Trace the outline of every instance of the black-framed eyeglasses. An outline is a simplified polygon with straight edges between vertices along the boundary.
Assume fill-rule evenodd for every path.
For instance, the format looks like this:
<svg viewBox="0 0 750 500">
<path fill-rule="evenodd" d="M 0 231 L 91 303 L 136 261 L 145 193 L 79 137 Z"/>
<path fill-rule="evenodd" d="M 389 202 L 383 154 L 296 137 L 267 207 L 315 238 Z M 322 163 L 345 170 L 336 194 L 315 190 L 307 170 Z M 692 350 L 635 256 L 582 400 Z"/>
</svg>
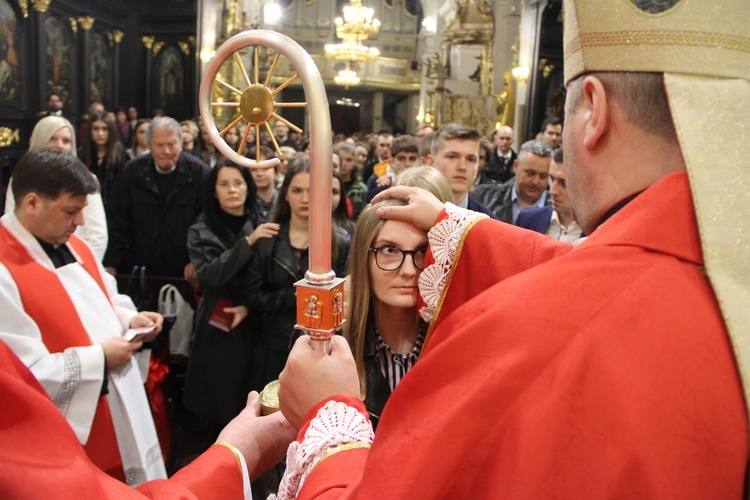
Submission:
<svg viewBox="0 0 750 500">
<path fill-rule="evenodd" d="M 394 271 L 400 269 L 404 262 L 407 255 L 410 255 L 415 268 L 421 272 L 424 268 L 425 257 L 426 251 L 426 247 L 419 248 L 414 250 L 403 250 L 390 244 L 375 248 L 375 247 L 368 249 L 375 254 L 375 260 L 377 265 L 381 270 L 388 271 Z"/>
</svg>

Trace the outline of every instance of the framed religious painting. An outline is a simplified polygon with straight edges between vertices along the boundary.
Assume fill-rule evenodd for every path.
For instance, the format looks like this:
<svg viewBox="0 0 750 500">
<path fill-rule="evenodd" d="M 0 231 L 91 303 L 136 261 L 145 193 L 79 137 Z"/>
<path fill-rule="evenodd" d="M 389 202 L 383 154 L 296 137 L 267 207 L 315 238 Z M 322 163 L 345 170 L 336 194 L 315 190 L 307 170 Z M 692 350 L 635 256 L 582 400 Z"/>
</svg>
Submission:
<svg viewBox="0 0 750 500">
<path fill-rule="evenodd" d="M 110 53 L 110 47 L 106 38 L 103 34 L 96 32 L 91 32 L 91 49 L 90 72 L 91 77 L 90 88 L 90 98 L 91 102 L 100 102 L 106 105 L 109 101 L 110 95 L 110 80 L 109 61 L 111 60 Z"/>
<path fill-rule="evenodd" d="M 158 99 L 159 105 L 165 112 L 169 116 L 183 116 L 185 105 L 184 101 L 185 71 L 185 67 L 183 59 L 183 53 L 177 48 L 168 44 L 159 52 L 158 64 L 159 86 Z"/>
<path fill-rule="evenodd" d="M 23 55 L 22 50 L 22 39 L 20 35 L 19 14 L 8 0 L 0 0 L 0 101 L 3 105 L 20 106 L 22 101 L 22 87 L 21 83 L 22 79 L 21 63 Z"/>
<path fill-rule="evenodd" d="M 72 92 L 73 66 L 72 55 L 75 49 L 71 24 L 53 15 L 48 15 L 44 20 L 43 24 L 45 33 L 43 48 L 46 57 L 42 71 L 42 93 L 44 97 L 51 92 L 56 92 L 63 98 L 66 108 L 74 109 L 74 96 Z"/>
</svg>

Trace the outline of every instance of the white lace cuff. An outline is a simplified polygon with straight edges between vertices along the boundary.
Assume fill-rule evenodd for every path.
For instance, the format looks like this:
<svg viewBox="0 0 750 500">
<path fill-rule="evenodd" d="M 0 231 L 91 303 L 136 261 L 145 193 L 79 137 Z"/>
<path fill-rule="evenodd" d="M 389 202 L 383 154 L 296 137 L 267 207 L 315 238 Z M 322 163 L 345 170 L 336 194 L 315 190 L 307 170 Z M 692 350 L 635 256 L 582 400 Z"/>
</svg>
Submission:
<svg viewBox="0 0 750 500">
<path fill-rule="evenodd" d="M 282 500 L 295 498 L 299 492 L 308 476 L 317 464 L 336 447 L 338 452 L 348 448 L 342 445 L 353 443 L 360 443 L 364 445 L 349 448 L 365 447 L 372 443 L 373 437 L 372 425 L 362 413 L 344 403 L 335 401 L 328 401 L 318 412 L 316 416 L 312 419 L 302 442 L 294 442 L 288 447 L 286 469 L 279 488 L 278 495 L 270 495 L 268 500 L 275 499 Z"/>
<path fill-rule="evenodd" d="M 452 268 L 459 245 L 466 230 L 473 222 L 489 216 L 461 208 L 451 203 L 446 203 L 445 207 L 448 217 L 435 225 L 428 233 L 428 240 L 435 262 L 423 270 L 419 278 L 419 288 L 422 298 L 427 306 L 420 309 L 420 314 L 427 323 L 432 321 Z"/>
</svg>

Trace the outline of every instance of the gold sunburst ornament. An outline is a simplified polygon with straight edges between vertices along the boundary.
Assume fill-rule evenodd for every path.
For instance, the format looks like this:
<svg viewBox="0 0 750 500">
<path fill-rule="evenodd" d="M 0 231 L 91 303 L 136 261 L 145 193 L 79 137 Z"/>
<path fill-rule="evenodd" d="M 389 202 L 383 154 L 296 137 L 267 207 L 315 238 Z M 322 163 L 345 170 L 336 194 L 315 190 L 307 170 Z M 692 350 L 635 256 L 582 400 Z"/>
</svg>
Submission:
<svg viewBox="0 0 750 500">
<path fill-rule="evenodd" d="M 256 148 L 257 157 L 253 159 L 243 156 L 245 145 L 250 132 L 254 130 L 257 142 L 261 136 L 261 131 L 266 129 L 278 154 L 281 155 L 280 148 L 269 122 L 273 119 L 280 120 L 297 133 L 302 133 L 302 129 L 277 113 L 277 108 L 306 107 L 308 102 L 281 102 L 276 100 L 279 93 L 290 84 L 300 78 L 299 65 L 314 64 L 308 53 L 299 48 L 304 55 L 296 62 L 288 52 L 290 42 L 299 47 L 295 42 L 276 32 L 263 30 L 251 30 L 236 35 L 222 45 L 207 66 L 201 85 L 200 96 L 208 95 L 207 99 L 201 98 L 201 115 L 211 140 L 226 157 L 239 164 L 251 168 L 266 168 L 279 164 L 277 159 L 260 161 L 260 148 Z M 230 57 L 239 69 L 245 86 L 241 89 L 218 76 L 219 69 Z M 276 87 L 272 87 L 272 77 L 282 54 L 287 57 L 297 73 Z M 268 46 L 277 51 L 264 81 L 260 80 L 259 47 Z M 237 125 L 245 125 L 245 133 L 235 150 L 224 140 L 225 134 Z M 235 108 L 233 119 L 219 130 L 216 125 L 215 111 L 222 108 Z M 253 79 L 249 75 L 239 51 L 253 46 Z M 222 86 L 230 91 L 228 100 L 211 100 L 213 86 Z M 275 40 L 281 44 L 277 46 L 269 44 Z M 258 40 L 259 35 L 263 37 L 262 41 Z M 204 109 L 207 102 L 209 109 Z"/>
</svg>

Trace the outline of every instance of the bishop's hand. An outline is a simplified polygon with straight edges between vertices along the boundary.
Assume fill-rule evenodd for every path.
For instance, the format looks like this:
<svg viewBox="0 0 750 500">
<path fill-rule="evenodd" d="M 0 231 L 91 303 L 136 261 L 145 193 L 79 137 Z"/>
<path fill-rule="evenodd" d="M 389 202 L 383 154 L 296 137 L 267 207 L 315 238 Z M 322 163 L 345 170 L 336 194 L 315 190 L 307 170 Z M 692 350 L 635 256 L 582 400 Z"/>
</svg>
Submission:
<svg viewBox="0 0 750 500">
<path fill-rule="evenodd" d="M 332 339 L 332 348 L 330 356 L 321 350 L 312 350 L 309 336 L 301 336 L 296 342 L 288 358 L 285 368 L 280 375 L 279 401 L 281 410 L 285 417 L 295 428 L 299 428 L 303 419 L 313 406 L 332 396 L 343 396 L 360 397 L 360 387 L 355 363 L 347 341 L 339 335 L 334 335 Z"/>
</svg>

